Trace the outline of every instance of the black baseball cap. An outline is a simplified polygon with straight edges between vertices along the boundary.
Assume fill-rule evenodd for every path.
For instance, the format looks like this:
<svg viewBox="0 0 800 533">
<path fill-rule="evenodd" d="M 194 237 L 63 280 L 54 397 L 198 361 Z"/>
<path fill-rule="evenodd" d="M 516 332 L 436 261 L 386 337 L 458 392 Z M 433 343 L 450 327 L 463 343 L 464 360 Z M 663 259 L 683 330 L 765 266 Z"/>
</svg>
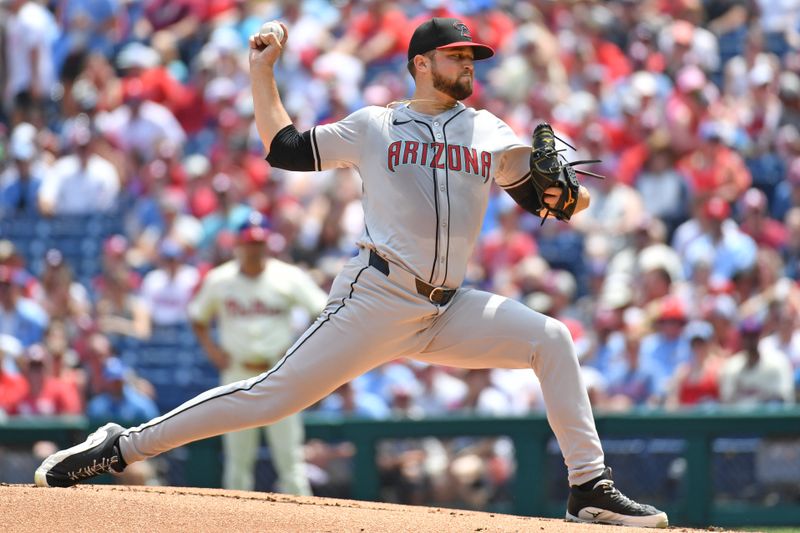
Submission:
<svg viewBox="0 0 800 533">
<path fill-rule="evenodd" d="M 473 41 L 468 28 L 462 21 L 454 18 L 440 18 L 436 17 L 421 24 L 415 29 L 409 44 L 408 55 L 409 62 L 416 56 L 435 49 L 443 49 L 467 46 L 474 48 L 474 60 L 482 60 L 494 56 L 494 51 L 491 47 Z"/>
</svg>

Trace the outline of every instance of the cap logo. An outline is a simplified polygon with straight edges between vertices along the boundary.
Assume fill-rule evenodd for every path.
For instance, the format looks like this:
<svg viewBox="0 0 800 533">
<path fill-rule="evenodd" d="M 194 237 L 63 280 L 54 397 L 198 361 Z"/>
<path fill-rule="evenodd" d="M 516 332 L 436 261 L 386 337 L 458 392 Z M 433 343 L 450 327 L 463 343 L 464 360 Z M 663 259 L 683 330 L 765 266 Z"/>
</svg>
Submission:
<svg viewBox="0 0 800 533">
<path fill-rule="evenodd" d="M 471 38 L 470 32 L 467 26 L 462 22 L 457 22 L 453 23 L 454 28 L 459 31 L 462 37 L 467 40 L 472 41 L 472 36 Z"/>
</svg>

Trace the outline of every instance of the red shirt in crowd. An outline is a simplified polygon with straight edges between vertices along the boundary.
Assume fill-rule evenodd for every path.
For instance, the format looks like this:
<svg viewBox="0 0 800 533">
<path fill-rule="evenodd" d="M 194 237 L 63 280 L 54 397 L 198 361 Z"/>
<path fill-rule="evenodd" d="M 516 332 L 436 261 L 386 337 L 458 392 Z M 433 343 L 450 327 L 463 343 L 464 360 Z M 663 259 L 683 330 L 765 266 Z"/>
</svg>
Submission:
<svg viewBox="0 0 800 533">
<path fill-rule="evenodd" d="M 480 247 L 479 258 L 489 276 L 504 268 L 514 266 L 523 259 L 537 253 L 537 245 L 533 238 L 525 232 L 519 231 L 515 232 L 510 235 L 498 231 L 487 234 Z"/>
<path fill-rule="evenodd" d="M 771 218 L 764 217 L 759 220 L 753 222 L 746 220 L 740 225 L 740 229 L 754 240 L 759 248 L 766 247 L 781 251 L 789 237 L 788 229 L 779 221 Z"/>
<path fill-rule="evenodd" d="M 741 156 L 723 144 L 719 144 L 710 150 L 698 149 L 685 156 L 678 161 L 677 168 L 689 178 L 691 186 L 695 192 L 706 196 L 716 194 L 722 197 L 727 201 L 732 201 L 739 197 L 751 185 L 752 177 Z"/>
<path fill-rule="evenodd" d="M 10 374 L 0 370 L 0 412 L 4 412 L 8 414 L 12 414 L 16 412 L 17 405 L 27 393 L 28 389 L 28 384 L 24 377 L 18 374 Z"/>
<path fill-rule="evenodd" d="M 77 415 L 82 413 L 82 406 L 79 392 L 74 382 L 62 380 L 51 376 L 43 377 L 44 381 L 42 387 L 38 394 L 34 395 L 27 383 L 24 397 L 20 400 L 11 414 L 22 415 L 40 415 L 44 416 L 57 415 Z"/>
<path fill-rule="evenodd" d="M 393 46 L 380 59 L 388 59 L 396 55 L 404 55 L 410 38 L 406 16 L 400 9 L 389 9 L 378 18 L 368 11 L 361 13 L 354 18 L 349 33 L 358 39 L 362 44 L 380 33 L 385 33 L 393 37 Z"/>
<path fill-rule="evenodd" d="M 718 401 L 719 397 L 719 384 L 718 379 L 721 366 L 721 359 L 708 360 L 701 371 L 699 376 L 693 377 L 687 373 L 680 382 L 678 386 L 678 397 L 680 405 L 695 405 L 703 402 L 712 401 Z"/>
<path fill-rule="evenodd" d="M 472 31 L 472 37 L 474 41 L 484 44 L 493 48 L 495 52 L 499 52 L 509 41 L 514 35 L 516 28 L 513 19 L 498 9 L 493 10 L 477 15 L 473 24 L 466 24 Z M 455 18 L 461 18 L 457 15 L 454 15 Z"/>
<path fill-rule="evenodd" d="M 191 16 L 201 22 L 208 22 L 220 15 L 236 7 L 236 0 L 148 0 L 144 5 L 144 14 L 156 31 L 166 28 Z"/>
</svg>

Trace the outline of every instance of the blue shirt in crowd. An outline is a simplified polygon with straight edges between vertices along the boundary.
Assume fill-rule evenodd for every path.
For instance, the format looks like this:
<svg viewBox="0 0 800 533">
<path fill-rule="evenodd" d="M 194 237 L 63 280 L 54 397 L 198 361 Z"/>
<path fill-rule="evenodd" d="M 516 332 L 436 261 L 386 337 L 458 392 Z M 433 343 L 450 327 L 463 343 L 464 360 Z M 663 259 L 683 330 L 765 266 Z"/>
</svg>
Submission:
<svg viewBox="0 0 800 533">
<path fill-rule="evenodd" d="M 117 397 L 109 393 L 103 393 L 96 396 L 89 401 L 87 408 L 87 416 L 95 419 L 129 421 L 145 421 L 159 416 L 158 409 L 152 400 L 131 386 L 126 384 L 122 389 L 122 395 Z"/>
<path fill-rule="evenodd" d="M 653 393 L 659 396 L 666 395 L 668 383 L 675 373 L 676 368 L 682 363 L 688 361 L 691 356 L 691 350 L 688 341 L 684 338 L 670 339 L 659 333 L 655 333 L 645 337 L 642 341 L 639 358 L 639 368 L 642 374 L 653 376 Z"/>
</svg>

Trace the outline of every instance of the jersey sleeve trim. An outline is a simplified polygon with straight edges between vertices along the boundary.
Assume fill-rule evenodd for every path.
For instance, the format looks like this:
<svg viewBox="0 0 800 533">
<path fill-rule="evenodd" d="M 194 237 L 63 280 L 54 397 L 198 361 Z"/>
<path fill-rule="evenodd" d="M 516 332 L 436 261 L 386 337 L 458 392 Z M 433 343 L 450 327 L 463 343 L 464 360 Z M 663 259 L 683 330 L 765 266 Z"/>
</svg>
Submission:
<svg viewBox="0 0 800 533">
<path fill-rule="evenodd" d="M 527 173 L 520 178 L 509 184 L 499 186 L 503 189 L 510 189 L 519 186 L 530 178 L 530 173 Z"/>
<path fill-rule="evenodd" d="M 528 179 L 524 179 L 515 185 L 502 187 L 512 198 L 518 205 L 528 212 L 540 217 L 540 210 L 544 207 L 532 183 Z"/>
<path fill-rule="evenodd" d="M 317 139 L 316 134 L 316 126 L 311 129 L 311 145 L 312 143 L 315 170 L 318 171 L 322 170 L 321 165 L 321 161 Z"/>
</svg>

